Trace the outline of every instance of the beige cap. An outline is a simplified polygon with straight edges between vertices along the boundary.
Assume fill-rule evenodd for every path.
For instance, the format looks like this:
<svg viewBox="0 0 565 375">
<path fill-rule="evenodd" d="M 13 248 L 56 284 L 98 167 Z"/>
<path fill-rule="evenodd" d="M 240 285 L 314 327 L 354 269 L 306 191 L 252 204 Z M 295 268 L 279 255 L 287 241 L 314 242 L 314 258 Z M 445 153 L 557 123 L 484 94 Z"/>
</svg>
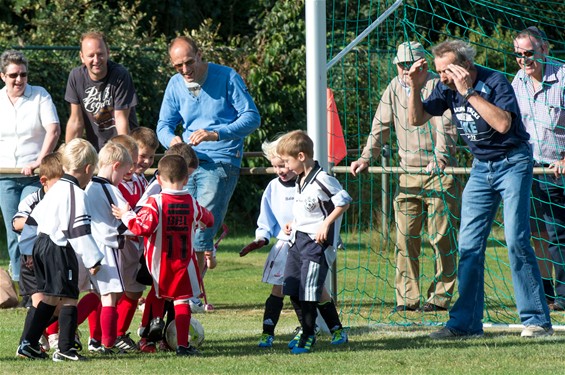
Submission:
<svg viewBox="0 0 565 375">
<path fill-rule="evenodd" d="M 395 64 L 402 62 L 413 62 L 421 59 L 425 57 L 425 51 L 422 45 L 417 42 L 412 41 L 410 42 L 405 42 L 399 45 L 397 54 L 392 62 Z"/>
</svg>

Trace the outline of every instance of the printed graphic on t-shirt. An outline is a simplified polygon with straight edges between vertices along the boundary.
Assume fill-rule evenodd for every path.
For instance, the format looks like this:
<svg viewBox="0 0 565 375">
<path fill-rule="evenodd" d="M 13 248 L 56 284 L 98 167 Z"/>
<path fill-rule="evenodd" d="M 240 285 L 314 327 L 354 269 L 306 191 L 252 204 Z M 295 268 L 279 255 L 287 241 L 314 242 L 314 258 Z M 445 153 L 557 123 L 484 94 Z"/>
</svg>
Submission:
<svg viewBox="0 0 565 375">
<path fill-rule="evenodd" d="M 103 92 L 100 92 L 96 86 L 93 86 L 86 89 L 85 92 L 86 96 L 83 100 L 84 107 L 86 111 L 92 114 L 94 121 L 94 125 L 96 125 L 101 132 L 109 130 L 115 127 L 115 123 L 113 115 L 114 111 L 113 102 L 109 87 L 104 88 Z"/>
</svg>

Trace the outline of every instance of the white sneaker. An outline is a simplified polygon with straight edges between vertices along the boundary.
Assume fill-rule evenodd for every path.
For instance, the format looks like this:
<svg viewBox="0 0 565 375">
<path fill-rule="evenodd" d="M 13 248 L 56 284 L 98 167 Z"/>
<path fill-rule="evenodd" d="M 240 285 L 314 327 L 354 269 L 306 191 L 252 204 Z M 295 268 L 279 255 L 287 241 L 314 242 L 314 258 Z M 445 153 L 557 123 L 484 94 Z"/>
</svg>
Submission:
<svg viewBox="0 0 565 375">
<path fill-rule="evenodd" d="M 533 326 L 526 326 L 521 333 L 521 337 L 532 338 L 540 337 L 549 336 L 553 335 L 554 331 L 553 328 L 549 327 Z"/>
<path fill-rule="evenodd" d="M 59 334 L 57 333 L 53 334 L 50 334 L 48 337 L 48 341 L 50 348 L 54 350 L 58 350 L 58 346 Z"/>
</svg>

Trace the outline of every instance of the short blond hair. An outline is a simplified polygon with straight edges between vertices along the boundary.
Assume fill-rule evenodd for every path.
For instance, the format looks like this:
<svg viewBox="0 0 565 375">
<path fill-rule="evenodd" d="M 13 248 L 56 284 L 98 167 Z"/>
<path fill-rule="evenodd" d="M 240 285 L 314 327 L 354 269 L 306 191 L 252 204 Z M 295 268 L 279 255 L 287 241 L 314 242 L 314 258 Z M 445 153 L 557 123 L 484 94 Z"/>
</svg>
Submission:
<svg viewBox="0 0 565 375">
<path fill-rule="evenodd" d="M 270 161 L 275 158 L 279 158 L 280 157 L 278 153 L 277 152 L 277 146 L 279 142 L 279 139 L 275 139 L 275 140 L 271 142 L 267 141 L 264 141 L 261 146 L 263 153 L 264 156 Z"/>
<path fill-rule="evenodd" d="M 65 172 L 70 172 L 82 170 L 88 165 L 96 166 L 98 161 L 98 155 L 93 145 L 85 139 L 79 138 L 75 138 L 63 146 L 60 150 L 62 167 Z"/>
<path fill-rule="evenodd" d="M 132 164 L 132 158 L 130 154 L 126 148 L 122 145 L 118 143 L 112 141 L 108 141 L 102 148 L 99 153 L 98 158 L 98 167 L 99 169 L 105 166 L 114 164 L 114 163 L 118 162 L 122 164 Z"/>
<path fill-rule="evenodd" d="M 293 157 L 297 157 L 301 151 L 306 157 L 313 158 L 314 148 L 312 139 L 308 136 L 306 132 L 302 130 L 296 130 L 285 134 L 279 139 L 278 144 L 276 150 L 277 154 L 282 155 L 287 155 Z"/>
</svg>

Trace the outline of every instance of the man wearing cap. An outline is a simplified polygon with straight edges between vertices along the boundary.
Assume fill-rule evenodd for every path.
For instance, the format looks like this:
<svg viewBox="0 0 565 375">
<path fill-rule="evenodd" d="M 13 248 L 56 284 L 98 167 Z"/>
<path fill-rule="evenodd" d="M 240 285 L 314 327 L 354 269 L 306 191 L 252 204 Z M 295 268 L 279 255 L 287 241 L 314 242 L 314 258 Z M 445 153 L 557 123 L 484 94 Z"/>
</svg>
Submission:
<svg viewBox="0 0 565 375">
<path fill-rule="evenodd" d="M 417 311 L 420 307 L 420 292 L 419 285 L 420 275 L 419 260 L 421 249 L 421 231 L 425 221 L 428 225 L 428 236 L 435 255 L 435 274 L 428 289 L 425 303 L 421 310 L 427 312 L 447 310 L 453 293 L 456 277 L 456 224 L 454 219 L 459 216 L 457 185 L 453 176 L 435 172 L 442 171 L 445 167 L 454 165 L 456 130 L 451 121 L 450 113 L 431 118 L 427 127 L 416 127 L 408 124 L 407 110 L 410 87 L 406 80 L 408 71 L 414 62 L 425 58 L 425 52 L 421 44 L 416 42 L 406 42 L 399 45 L 394 61 L 398 74 L 389 84 L 382 96 L 374 117 L 370 134 L 361 156 L 358 160 L 351 163 L 350 170 L 354 176 L 367 168 L 372 159 L 379 155 L 383 145 L 391 141 L 391 124 L 393 124 L 397 140 L 401 168 L 419 168 L 425 173 L 417 174 L 404 173 L 399 176 L 398 190 L 394 201 L 396 229 L 396 306 L 392 311 Z M 426 99 L 438 82 L 438 77 L 428 72 L 425 84 L 419 92 Z"/>
<path fill-rule="evenodd" d="M 503 200 L 504 233 L 518 313 L 524 328 L 520 336 L 529 338 L 553 335 L 553 331 L 548 308 L 543 291 L 540 273 L 530 241 L 531 233 L 529 224 L 533 161 L 528 134 L 525 130 L 513 89 L 503 74 L 474 64 L 475 48 L 462 40 L 448 40 L 439 44 L 432 49 L 436 71 L 440 74 L 442 84 L 438 84 L 427 99 L 423 100 L 417 93 L 425 84 L 428 71 L 427 62 L 421 60 L 414 63 L 409 71 L 411 92 L 408 102 L 408 116 L 410 124 L 417 126 L 425 124 L 432 116 L 443 114 L 445 110 L 450 109 L 459 133 L 474 157 L 471 172 L 462 195 L 461 223 L 459 233 L 458 298 L 449 312 L 450 319 L 442 329 L 431 334 L 431 339 L 462 339 L 483 336 L 483 315 L 485 302 L 484 283 L 486 250 L 492 226 L 500 205 Z"/>
<path fill-rule="evenodd" d="M 539 264 L 543 279 L 545 293 L 551 310 L 561 311 L 565 310 L 565 255 L 561 248 L 565 241 L 565 184 L 564 180 L 565 164 L 565 64 L 548 57 L 549 47 L 545 33 L 533 25 L 519 32 L 514 39 L 514 49 L 516 60 L 520 68 L 512 83 L 526 130 L 530 135 L 535 166 L 548 168 L 545 174 L 535 177 L 532 191 L 533 197 L 533 231 L 540 232 L 539 236 L 547 241 L 535 241 L 538 259 L 542 259 Z M 543 250 L 544 243 L 548 248 L 555 272 L 556 283 L 555 294 L 551 280 L 551 262 L 546 261 L 548 257 Z"/>
</svg>

